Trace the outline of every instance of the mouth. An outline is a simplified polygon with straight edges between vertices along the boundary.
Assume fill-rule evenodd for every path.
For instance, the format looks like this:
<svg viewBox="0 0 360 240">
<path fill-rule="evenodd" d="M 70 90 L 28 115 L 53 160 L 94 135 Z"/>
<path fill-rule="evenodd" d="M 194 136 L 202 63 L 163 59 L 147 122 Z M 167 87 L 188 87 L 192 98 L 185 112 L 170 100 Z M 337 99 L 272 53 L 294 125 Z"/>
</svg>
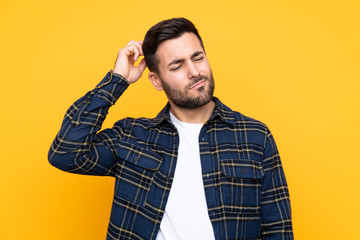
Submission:
<svg viewBox="0 0 360 240">
<path fill-rule="evenodd" d="M 205 85 L 205 81 L 207 80 L 204 79 L 202 80 L 201 80 L 190 86 L 189 90 L 194 89 L 196 89 L 204 86 Z"/>
</svg>

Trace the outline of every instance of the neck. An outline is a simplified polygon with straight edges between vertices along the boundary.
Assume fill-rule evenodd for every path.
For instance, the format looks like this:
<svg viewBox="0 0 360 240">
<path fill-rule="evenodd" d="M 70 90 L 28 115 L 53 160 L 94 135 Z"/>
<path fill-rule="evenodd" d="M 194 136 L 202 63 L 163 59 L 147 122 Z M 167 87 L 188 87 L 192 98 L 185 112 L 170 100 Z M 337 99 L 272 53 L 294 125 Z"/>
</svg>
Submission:
<svg viewBox="0 0 360 240">
<path fill-rule="evenodd" d="M 173 115 L 178 119 L 183 122 L 192 123 L 205 123 L 210 117 L 213 111 L 215 104 L 213 101 L 211 101 L 203 106 L 199 107 L 200 108 L 191 109 L 181 108 L 177 106 L 170 101 L 170 106 L 171 104 L 170 110 Z"/>
</svg>

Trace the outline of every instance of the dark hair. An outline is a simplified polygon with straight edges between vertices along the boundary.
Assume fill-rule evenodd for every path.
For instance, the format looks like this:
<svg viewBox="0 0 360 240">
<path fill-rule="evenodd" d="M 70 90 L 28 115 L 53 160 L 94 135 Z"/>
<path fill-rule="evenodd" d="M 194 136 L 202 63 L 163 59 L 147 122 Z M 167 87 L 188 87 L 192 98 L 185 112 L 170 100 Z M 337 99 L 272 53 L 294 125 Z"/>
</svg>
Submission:
<svg viewBox="0 0 360 240">
<path fill-rule="evenodd" d="M 201 38 L 197 30 L 192 22 L 187 19 L 183 18 L 173 18 L 171 19 L 163 20 L 150 28 L 147 32 L 144 39 L 142 47 L 143 52 L 146 63 L 149 70 L 158 74 L 159 74 L 158 63 L 159 65 L 159 60 L 155 55 L 158 48 L 161 43 L 167 40 L 177 38 L 183 34 L 187 32 L 195 34 L 199 40 L 202 47 L 204 49 L 203 43 Z"/>
</svg>

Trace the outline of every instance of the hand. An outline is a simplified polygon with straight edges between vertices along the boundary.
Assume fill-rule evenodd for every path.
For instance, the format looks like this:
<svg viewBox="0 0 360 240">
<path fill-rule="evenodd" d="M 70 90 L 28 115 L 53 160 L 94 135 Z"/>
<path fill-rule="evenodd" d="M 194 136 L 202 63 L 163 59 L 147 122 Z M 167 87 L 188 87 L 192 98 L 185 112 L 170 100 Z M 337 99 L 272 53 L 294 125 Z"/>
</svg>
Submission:
<svg viewBox="0 0 360 240">
<path fill-rule="evenodd" d="M 134 65 L 140 56 L 143 56 L 142 47 L 142 41 L 135 41 L 131 40 L 125 47 L 119 50 L 116 61 L 114 67 L 113 72 L 121 75 L 127 80 L 129 84 L 136 82 L 141 76 L 146 67 L 145 59 L 142 59 L 138 65 L 139 66 Z"/>
</svg>

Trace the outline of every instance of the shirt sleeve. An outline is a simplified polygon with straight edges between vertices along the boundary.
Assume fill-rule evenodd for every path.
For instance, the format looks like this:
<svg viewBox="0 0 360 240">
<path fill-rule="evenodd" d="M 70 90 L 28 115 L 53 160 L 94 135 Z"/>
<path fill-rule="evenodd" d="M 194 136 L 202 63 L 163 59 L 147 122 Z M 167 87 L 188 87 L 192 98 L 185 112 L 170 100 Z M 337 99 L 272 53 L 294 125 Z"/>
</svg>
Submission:
<svg viewBox="0 0 360 240">
<path fill-rule="evenodd" d="M 277 147 L 275 141 L 271 132 L 267 128 L 267 133 L 265 143 L 265 148 L 263 164 L 264 172 L 264 176 L 262 184 L 261 201 L 262 236 L 264 240 L 277 239 L 282 239 L 284 240 L 293 239 L 293 235 L 291 215 L 291 208 L 288 188 L 283 168 Z"/>
<path fill-rule="evenodd" d="M 114 175 L 115 163 L 115 148 L 116 140 L 121 133 L 112 129 L 106 129 L 98 133 L 107 114 L 109 109 L 117 100 L 129 85 L 125 78 L 118 74 L 114 73 L 110 70 L 99 84 L 92 90 L 86 93 L 83 97 L 78 100 L 67 110 L 60 130 L 56 136 L 50 148 L 48 155 L 48 159 L 50 164 L 64 171 L 81 174 L 94 175 Z"/>
</svg>

